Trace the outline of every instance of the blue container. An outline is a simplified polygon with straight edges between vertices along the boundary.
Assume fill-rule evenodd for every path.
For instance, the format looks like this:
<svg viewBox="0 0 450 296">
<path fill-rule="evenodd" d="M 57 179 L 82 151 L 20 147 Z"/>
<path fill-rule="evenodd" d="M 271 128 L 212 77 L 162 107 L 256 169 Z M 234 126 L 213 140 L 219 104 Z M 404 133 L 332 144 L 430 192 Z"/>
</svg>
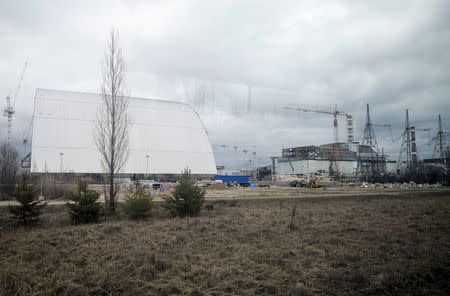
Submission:
<svg viewBox="0 0 450 296">
<path fill-rule="evenodd" d="M 240 175 L 216 175 L 214 178 L 214 180 L 220 180 L 225 184 L 238 184 L 242 186 L 249 186 L 250 182 L 250 176 Z"/>
</svg>

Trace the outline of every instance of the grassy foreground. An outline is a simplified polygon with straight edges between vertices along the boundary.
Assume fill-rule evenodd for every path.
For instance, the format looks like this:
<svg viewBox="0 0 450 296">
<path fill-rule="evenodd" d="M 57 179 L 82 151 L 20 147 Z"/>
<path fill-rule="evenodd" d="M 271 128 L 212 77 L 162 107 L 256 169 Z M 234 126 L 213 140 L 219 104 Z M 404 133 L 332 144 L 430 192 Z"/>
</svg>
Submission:
<svg viewBox="0 0 450 296">
<path fill-rule="evenodd" d="M 16 227 L 9 221 L 6 208 L 0 208 L 0 295 L 259 295 L 386 295 L 446 295 L 450 289 L 450 196 L 449 192 L 423 193 L 408 192 L 392 196 L 319 197 L 300 199 L 229 201 L 210 201 L 200 217 L 188 219 L 171 219 L 157 203 L 153 217 L 141 222 L 118 220 L 86 225 L 71 225 L 64 206 L 47 207 L 39 225 L 31 227 Z M 293 229 L 288 228 L 293 207 L 297 207 Z"/>
</svg>

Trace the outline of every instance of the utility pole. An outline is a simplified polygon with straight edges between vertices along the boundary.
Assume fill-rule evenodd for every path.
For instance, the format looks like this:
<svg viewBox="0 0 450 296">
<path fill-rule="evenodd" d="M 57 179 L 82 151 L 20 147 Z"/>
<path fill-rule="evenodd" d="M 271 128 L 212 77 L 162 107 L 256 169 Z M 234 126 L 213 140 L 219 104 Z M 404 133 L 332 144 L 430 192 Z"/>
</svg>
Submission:
<svg viewBox="0 0 450 296">
<path fill-rule="evenodd" d="M 61 151 L 60 156 L 60 173 L 64 172 L 63 171 L 63 154 Z"/>
<path fill-rule="evenodd" d="M 251 87 L 252 86 L 248 85 L 248 89 L 247 102 L 247 112 L 248 114 L 251 110 Z"/>
</svg>

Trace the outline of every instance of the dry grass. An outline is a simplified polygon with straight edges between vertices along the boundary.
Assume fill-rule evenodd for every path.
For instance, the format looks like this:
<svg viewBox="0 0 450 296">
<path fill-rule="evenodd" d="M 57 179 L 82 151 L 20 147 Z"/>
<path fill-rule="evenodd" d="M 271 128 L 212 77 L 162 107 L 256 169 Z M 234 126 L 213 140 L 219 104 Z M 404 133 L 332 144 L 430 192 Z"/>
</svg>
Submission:
<svg viewBox="0 0 450 296">
<path fill-rule="evenodd" d="M 450 262 L 450 194 L 444 191 L 426 195 L 410 192 L 391 196 L 316 197 L 300 199 L 228 201 L 209 202 L 201 217 L 188 219 L 171 219 L 157 204 L 152 218 L 141 222 L 118 220 L 88 225 L 71 225 L 63 207 L 48 207 L 39 225 L 29 228 L 17 227 L 8 222 L 5 208 L 0 209 L 0 267 L 0 295 L 170 295 L 174 294 L 193 295 L 372 295 L 409 295 L 414 294 L 445 295 L 449 292 Z M 293 229 L 288 228 L 293 206 L 297 207 Z"/>
</svg>

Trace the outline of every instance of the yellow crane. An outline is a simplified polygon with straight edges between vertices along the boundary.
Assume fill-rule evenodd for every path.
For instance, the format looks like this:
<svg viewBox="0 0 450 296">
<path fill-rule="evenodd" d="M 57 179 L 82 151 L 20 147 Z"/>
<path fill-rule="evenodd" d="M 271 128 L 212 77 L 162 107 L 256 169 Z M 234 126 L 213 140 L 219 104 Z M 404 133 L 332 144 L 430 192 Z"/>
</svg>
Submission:
<svg viewBox="0 0 450 296">
<path fill-rule="evenodd" d="M 353 137 L 353 121 L 352 117 L 350 113 L 338 110 L 336 105 L 334 109 L 335 110 L 314 109 L 298 107 L 283 107 L 283 109 L 300 111 L 303 112 L 307 112 L 324 114 L 333 115 L 333 147 L 332 151 L 330 155 L 330 159 L 329 176 L 339 176 L 339 170 L 337 162 L 338 156 L 338 121 L 337 116 L 345 116 L 347 123 L 347 139 L 348 143 L 353 143 L 354 138 Z"/>
</svg>

